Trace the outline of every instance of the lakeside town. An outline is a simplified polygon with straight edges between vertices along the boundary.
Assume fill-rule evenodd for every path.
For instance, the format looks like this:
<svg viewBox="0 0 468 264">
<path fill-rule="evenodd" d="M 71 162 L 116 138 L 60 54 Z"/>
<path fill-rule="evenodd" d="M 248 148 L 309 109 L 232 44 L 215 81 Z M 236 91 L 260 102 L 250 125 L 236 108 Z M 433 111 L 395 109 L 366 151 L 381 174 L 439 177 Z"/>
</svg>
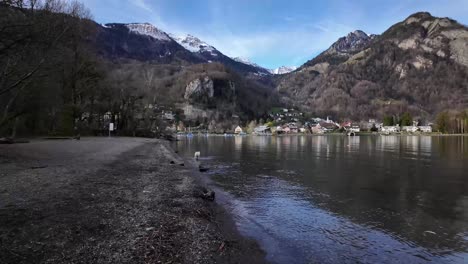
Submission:
<svg viewBox="0 0 468 264">
<path fill-rule="evenodd" d="M 296 109 L 280 108 L 270 112 L 267 120 L 252 121 L 245 125 L 233 125 L 232 129 L 223 131 L 225 133 L 213 133 L 208 129 L 201 125 L 194 127 L 185 127 L 181 121 L 176 124 L 174 116 L 171 112 L 167 112 L 163 113 L 163 117 L 168 121 L 174 121 L 172 125 L 168 126 L 166 130 L 182 135 L 207 134 L 236 135 L 245 135 L 249 134 L 256 135 L 280 135 L 303 134 L 344 134 L 349 136 L 353 136 L 361 134 L 381 134 L 385 135 L 394 134 L 420 134 L 441 133 L 440 124 L 429 122 L 423 122 L 419 120 L 414 120 L 409 113 L 403 113 L 400 118 L 390 116 L 381 121 L 373 118 L 367 120 L 355 121 L 348 120 L 340 122 L 332 119 L 330 116 L 324 117 L 308 117 L 302 112 Z M 460 132 L 463 132 L 463 124 Z"/>
</svg>

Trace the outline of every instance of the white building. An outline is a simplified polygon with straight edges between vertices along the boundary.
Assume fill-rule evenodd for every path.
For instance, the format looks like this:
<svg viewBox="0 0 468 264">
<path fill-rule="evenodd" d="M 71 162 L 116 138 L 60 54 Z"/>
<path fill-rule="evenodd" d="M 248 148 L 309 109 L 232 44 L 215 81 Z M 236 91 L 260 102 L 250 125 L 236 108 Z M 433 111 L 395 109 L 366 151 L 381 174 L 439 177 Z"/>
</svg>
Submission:
<svg viewBox="0 0 468 264">
<path fill-rule="evenodd" d="M 404 132 L 409 132 L 414 133 L 418 131 L 418 127 L 414 126 L 402 126 L 401 129 Z"/>
<path fill-rule="evenodd" d="M 243 129 L 239 126 L 237 126 L 234 131 L 235 134 L 239 134 L 243 132 Z"/>
<path fill-rule="evenodd" d="M 271 129 L 268 126 L 262 125 L 263 126 L 259 126 L 254 129 L 254 134 L 260 135 L 269 134 L 271 133 Z"/>
<path fill-rule="evenodd" d="M 356 132 L 354 133 L 360 132 L 360 127 L 355 125 L 353 126 L 352 126 L 346 130 L 350 132 Z"/>
<path fill-rule="evenodd" d="M 396 133 L 400 132 L 400 128 L 399 125 L 395 125 L 397 126 L 382 126 L 381 128 L 381 132 L 384 133 Z"/>
<path fill-rule="evenodd" d="M 418 126 L 418 128 L 421 132 L 426 133 L 432 133 L 432 127 L 430 126 Z"/>
</svg>

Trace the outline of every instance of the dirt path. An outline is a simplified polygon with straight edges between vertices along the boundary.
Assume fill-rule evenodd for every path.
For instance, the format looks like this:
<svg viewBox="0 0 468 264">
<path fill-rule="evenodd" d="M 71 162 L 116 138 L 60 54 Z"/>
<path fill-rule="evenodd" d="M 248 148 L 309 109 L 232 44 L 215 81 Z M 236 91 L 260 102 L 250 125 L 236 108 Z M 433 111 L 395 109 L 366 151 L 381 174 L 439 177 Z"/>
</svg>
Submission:
<svg viewBox="0 0 468 264">
<path fill-rule="evenodd" d="M 216 204 L 197 197 L 200 188 L 194 168 L 188 165 L 180 166 L 183 162 L 164 142 L 156 140 L 127 138 L 86 138 L 80 141 L 39 141 L 26 144 L 0 146 L 0 263 L 259 263 L 263 262 L 263 254 L 256 244 L 239 236 L 227 214 Z"/>
</svg>

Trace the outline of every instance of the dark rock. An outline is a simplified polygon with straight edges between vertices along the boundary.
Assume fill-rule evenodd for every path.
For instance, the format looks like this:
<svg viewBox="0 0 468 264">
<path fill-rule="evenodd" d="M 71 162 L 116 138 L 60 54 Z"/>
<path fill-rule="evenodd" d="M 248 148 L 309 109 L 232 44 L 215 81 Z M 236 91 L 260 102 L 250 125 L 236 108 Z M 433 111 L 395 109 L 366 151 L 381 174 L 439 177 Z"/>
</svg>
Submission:
<svg viewBox="0 0 468 264">
<path fill-rule="evenodd" d="M 170 161 L 170 164 L 175 164 L 175 162 L 174 161 Z"/>
<path fill-rule="evenodd" d="M 209 168 L 203 167 L 201 164 L 199 167 L 199 171 L 201 172 L 205 172 L 209 170 Z"/>
<path fill-rule="evenodd" d="M 32 166 L 31 169 L 39 169 L 46 168 L 49 166 L 45 165 L 40 165 L 38 166 Z"/>
<path fill-rule="evenodd" d="M 205 200 L 212 201 L 216 200 L 215 199 L 215 192 L 206 188 L 200 188 L 200 189 L 196 191 L 196 195 L 195 196 L 199 197 Z"/>
<path fill-rule="evenodd" d="M 12 139 L 10 138 L 0 138 L 0 144 L 12 144 L 14 143 Z"/>
</svg>

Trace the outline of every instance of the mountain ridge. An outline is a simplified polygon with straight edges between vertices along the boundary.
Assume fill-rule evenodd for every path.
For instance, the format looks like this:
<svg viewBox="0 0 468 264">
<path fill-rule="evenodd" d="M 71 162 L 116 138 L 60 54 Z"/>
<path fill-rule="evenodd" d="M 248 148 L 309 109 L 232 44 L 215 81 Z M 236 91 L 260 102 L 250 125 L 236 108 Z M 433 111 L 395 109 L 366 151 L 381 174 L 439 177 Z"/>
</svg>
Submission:
<svg viewBox="0 0 468 264">
<path fill-rule="evenodd" d="M 404 110 L 422 118 L 433 118 L 435 114 L 446 109 L 457 109 L 468 108 L 468 28 L 451 19 L 434 17 L 426 12 L 418 12 L 393 25 L 382 34 L 372 36 L 356 30 L 339 39 L 326 50 L 300 67 L 297 71 L 283 76 L 276 84 L 276 89 L 281 95 L 282 101 L 319 114 L 333 114 L 338 117 L 360 118 L 381 117 L 388 114 L 398 115 Z"/>
</svg>

